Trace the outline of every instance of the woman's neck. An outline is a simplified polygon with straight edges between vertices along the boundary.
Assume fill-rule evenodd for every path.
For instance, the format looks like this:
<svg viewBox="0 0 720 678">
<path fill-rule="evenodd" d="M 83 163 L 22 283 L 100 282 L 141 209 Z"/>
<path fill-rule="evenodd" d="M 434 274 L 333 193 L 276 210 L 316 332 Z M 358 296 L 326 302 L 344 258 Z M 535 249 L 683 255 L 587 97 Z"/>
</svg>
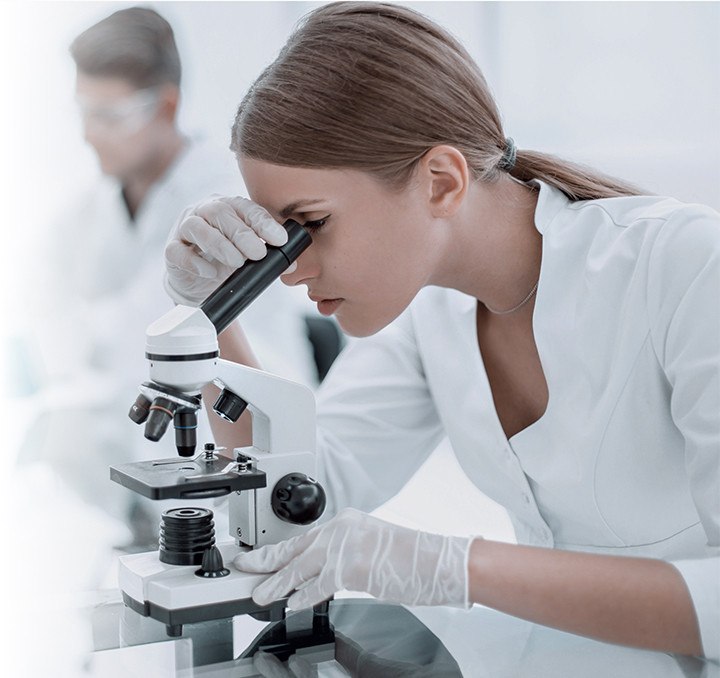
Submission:
<svg viewBox="0 0 720 678">
<path fill-rule="evenodd" d="M 473 296 L 493 310 L 511 309 L 524 300 L 538 280 L 542 253 L 542 237 L 535 227 L 534 218 L 538 192 L 504 175 L 496 184 L 473 183 L 469 189 L 467 199 L 456 217 L 454 232 L 443 267 L 434 284 L 454 288 Z"/>
</svg>

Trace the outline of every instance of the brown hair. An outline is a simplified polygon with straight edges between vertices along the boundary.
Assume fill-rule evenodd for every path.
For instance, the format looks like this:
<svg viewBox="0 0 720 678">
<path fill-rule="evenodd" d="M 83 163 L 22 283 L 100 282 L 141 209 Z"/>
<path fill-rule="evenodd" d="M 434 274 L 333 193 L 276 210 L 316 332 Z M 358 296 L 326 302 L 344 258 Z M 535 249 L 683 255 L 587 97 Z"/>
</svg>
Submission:
<svg viewBox="0 0 720 678">
<path fill-rule="evenodd" d="M 140 7 L 133 7 L 117 11 L 81 33 L 70 46 L 70 51 L 79 71 L 91 76 L 124 78 L 138 89 L 142 89 L 170 83 L 179 87 L 181 74 L 180 60 L 172 29 L 168 22 L 153 10 Z"/>
<path fill-rule="evenodd" d="M 406 184 L 420 158 L 432 147 L 446 143 L 459 149 L 466 158 L 475 179 L 491 183 L 500 176 L 506 140 L 498 110 L 481 71 L 460 43 L 440 26 L 411 9 L 393 4 L 362 2 L 337 2 L 320 7 L 302 20 L 274 62 L 264 70 L 242 100 L 233 125 L 231 147 L 234 152 L 279 165 L 321 168 L 352 168 L 366 171 L 397 188 Z M 563 191 L 572 201 L 639 194 L 632 186 L 544 153 L 519 150 L 510 174 L 521 181 L 539 179 Z"/>
</svg>

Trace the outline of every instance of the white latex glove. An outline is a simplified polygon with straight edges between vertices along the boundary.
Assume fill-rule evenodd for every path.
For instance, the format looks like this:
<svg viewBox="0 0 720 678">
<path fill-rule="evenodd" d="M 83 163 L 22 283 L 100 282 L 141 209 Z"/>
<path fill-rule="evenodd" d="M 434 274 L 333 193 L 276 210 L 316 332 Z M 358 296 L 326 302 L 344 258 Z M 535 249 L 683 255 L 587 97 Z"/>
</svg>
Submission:
<svg viewBox="0 0 720 678">
<path fill-rule="evenodd" d="M 457 605 L 468 607 L 468 555 L 472 538 L 436 535 L 397 526 L 353 509 L 346 509 L 330 521 L 297 537 L 238 555 L 233 562 L 238 570 L 257 573 L 276 572 L 254 589 L 252 598 L 261 607 L 296 591 L 288 600 L 288 608 L 298 610 L 313 606 L 331 597 L 335 592 L 345 589 L 369 593 L 378 599 L 409 605 Z"/>
<path fill-rule="evenodd" d="M 177 303 L 194 306 L 198 305 L 248 259 L 261 260 L 266 254 L 266 244 L 281 246 L 287 242 L 288 235 L 285 229 L 271 217 L 265 209 L 247 198 L 214 195 L 185 209 L 173 229 L 165 249 L 166 276 L 165 287 L 171 298 Z"/>
</svg>

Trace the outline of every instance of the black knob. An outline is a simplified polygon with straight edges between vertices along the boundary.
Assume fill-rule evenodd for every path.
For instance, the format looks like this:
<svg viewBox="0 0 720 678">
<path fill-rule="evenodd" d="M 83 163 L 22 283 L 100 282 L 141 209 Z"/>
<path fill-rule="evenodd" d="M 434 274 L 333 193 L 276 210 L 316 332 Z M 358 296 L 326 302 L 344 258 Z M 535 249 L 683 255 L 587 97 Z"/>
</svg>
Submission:
<svg viewBox="0 0 720 678">
<path fill-rule="evenodd" d="M 231 422 L 236 422 L 247 406 L 247 402 L 228 389 L 224 389 L 220 394 L 213 406 L 213 410 L 221 417 Z"/>
<path fill-rule="evenodd" d="M 302 473 L 291 473 L 281 478 L 276 484 L 272 492 L 271 505 L 274 512 L 280 519 L 290 523 L 305 525 L 312 523 L 322 515 L 326 505 L 326 496 L 323 488 L 318 482 Z"/>
<path fill-rule="evenodd" d="M 206 549 L 203 553 L 201 568 L 195 572 L 195 575 L 204 578 L 215 578 L 227 576 L 230 573 L 228 569 L 224 568 L 221 554 L 216 545 Z"/>
</svg>

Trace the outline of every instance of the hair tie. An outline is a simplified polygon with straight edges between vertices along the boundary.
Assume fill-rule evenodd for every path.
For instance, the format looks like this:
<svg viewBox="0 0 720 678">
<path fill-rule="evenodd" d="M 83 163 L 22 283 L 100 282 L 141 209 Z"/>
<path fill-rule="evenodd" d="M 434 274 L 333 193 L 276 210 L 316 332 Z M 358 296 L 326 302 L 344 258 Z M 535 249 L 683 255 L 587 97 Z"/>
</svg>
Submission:
<svg viewBox="0 0 720 678">
<path fill-rule="evenodd" d="M 517 148 L 513 139 L 509 137 L 506 140 L 506 146 L 503 155 L 498 163 L 497 168 L 509 172 L 514 167 L 517 154 Z"/>
</svg>

